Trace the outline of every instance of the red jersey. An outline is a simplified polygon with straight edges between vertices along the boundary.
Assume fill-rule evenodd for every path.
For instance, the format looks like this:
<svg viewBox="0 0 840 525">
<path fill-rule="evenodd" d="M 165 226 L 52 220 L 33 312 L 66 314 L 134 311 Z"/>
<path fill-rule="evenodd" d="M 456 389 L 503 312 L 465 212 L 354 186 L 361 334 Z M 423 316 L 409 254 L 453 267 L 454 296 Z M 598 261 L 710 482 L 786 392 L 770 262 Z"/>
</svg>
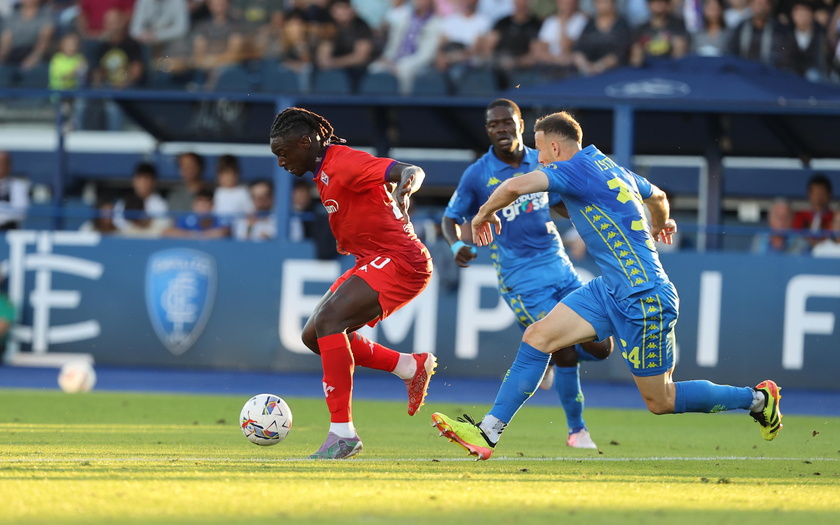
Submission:
<svg viewBox="0 0 840 525">
<path fill-rule="evenodd" d="M 314 177 L 322 203 L 328 213 L 330 227 L 339 245 L 358 259 L 387 253 L 399 255 L 409 263 L 423 263 L 430 259 L 429 253 L 417 237 L 411 223 L 406 223 L 390 192 L 389 172 L 396 161 L 392 159 L 376 157 L 365 152 L 341 145 L 328 145 Z"/>
</svg>

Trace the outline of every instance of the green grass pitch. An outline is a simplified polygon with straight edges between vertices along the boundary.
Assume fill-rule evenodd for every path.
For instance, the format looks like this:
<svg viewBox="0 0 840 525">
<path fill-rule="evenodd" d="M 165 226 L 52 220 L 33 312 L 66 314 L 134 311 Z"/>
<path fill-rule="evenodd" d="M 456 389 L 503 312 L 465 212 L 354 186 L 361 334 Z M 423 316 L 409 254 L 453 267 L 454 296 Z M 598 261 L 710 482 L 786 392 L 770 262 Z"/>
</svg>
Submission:
<svg viewBox="0 0 840 525">
<path fill-rule="evenodd" d="M 774 442 L 762 441 L 756 424 L 745 414 L 654 416 L 643 411 L 587 409 L 586 418 L 600 451 L 573 450 L 564 446 L 565 423 L 561 408 L 525 406 L 506 433 L 491 461 L 475 462 L 462 449 L 437 436 L 428 416 L 435 410 L 455 416 L 465 411 L 480 417 L 488 407 L 430 403 L 414 417 L 406 416 L 404 402 L 356 401 L 353 413 L 366 450 L 355 459 L 333 462 L 303 460 L 319 447 L 328 430 L 327 410 L 322 400 L 286 397 L 294 413 L 294 426 L 287 440 L 273 447 L 254 446 L 243 437 L 236 421 L 245 398 L 238 396 L 170 395 L 105 392 L 69 395 L 54 391 L 0 390 L 0 524 L 222 524 L 245 523 L 368 524 L 635 524 L 840 524 L 840 418 L 785 416 L 785 427 Z"/>
</svg>

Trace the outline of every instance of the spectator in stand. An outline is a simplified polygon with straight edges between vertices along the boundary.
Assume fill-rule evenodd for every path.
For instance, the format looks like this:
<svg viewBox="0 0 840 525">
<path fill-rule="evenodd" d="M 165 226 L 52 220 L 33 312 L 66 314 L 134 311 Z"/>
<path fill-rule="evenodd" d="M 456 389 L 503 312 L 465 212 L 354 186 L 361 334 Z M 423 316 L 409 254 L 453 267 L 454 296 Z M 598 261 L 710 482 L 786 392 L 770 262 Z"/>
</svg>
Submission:
<svg viewBox="0 0 840 525">
<path fill-rule="evenodd" d="M 230 237 L 231 229 L 229 225 L 224 225 L 213 212 L 214 204 L 214 194 L 212 190 L 205 188 L 199 190 L 193 197 L 191 213 L 181 215 L 174 220 L 174 224 L 162 231 L 162 237 L 197 239 L 217 239 Z"/>
<path fill-rule="evenodd" d="M 557 14 L 547 17 L 543 22 L 536 42 L 534 46 L 534 54 L 538 65 L 554 76 L 563 77 L 575 72 L 572 55 L 574 46 L 587 24 L 588 18 L 579 8 L 578 0 L 556 0 Z"/>
<path fill-rule="evenodd" d="M 167 194 L 167 201 L 169 210 L 175 212 L 184 212 L 189 211 L 193 208 L 194 198 L 199 191 L 207 187 L 203 177 L 204 173 L 205 163 L 204 158 L 199 154 L 192 152 L 185 152 L 177 156 L 177 166 L 180 178 L 180 183 Z"/>
<path fill-rule="evenodd" d="M 7 340 L 12 326 L 15 322 L 16 318 L 16 312 L 14 306 L 8 297 L 5 280 L 1 275 L 0 277 L 3 286 L 0 290 L 0 366 L 4 365 L 4 355 L 6 348 Z"/>
<path fill-rule="evenodd" d="M 157 193 L 157 169 L 153 164 L 146 162 L 140 162 L 135 167 L 131 182 L 132 190 L 126 197 L 117 201 L 114 210 L 114 224 L 122 231 L 128 228 L 130 220 L 138 217 L 136 205 L 133 209 L 129 207 L 130 197 L 138 199 L 143 204 L 138 210 L 144 212 L 144 216 L 138 218 L 143 220 L 136 224 L 144 227 L 148 224 L 144 221 L 148 218 L 151 224 L 151 219 L 162 220 L 168 224 L 168 207 L 166 201 Z"/>
<path fill-rule="evenodd" d="M 130 36 L 150 49 L 152 59 L 156 60 L 163 56 L 168 56 L 172 48 L 183 44 L 189 30 L 189 12 L 186 0 L 137 0 L 130 23 Z"/>
<path fill-rule="evenodd" d="M 470 67 L 481 66 L 482 37 L 488 33 L 492 26 L 490 20 L 477 11 L 478 0 L 460 0 L 461 9 L 448 15 L 442 15 L 441 30 L 441 36 L 435 60 L 435 67 L 442 72 L 448 72 L 455 82 L 460 77 L 464 69 Z"/>
<path fill-rule="evenodd" d="M 807 239 L 810 247 L 812 247 L 827 237 L 826 233 L 831 227 L 834 214 L 831 209 L 832 189 L 831 181 L 823 174 L 816 174 L 809 179 L 807 188 L 809 205 L 808 209 L 799 211 L 794 214 L 793 223 L 794 229 L 807 231 Z"/>
<path fill-rule="evenodd" d="M 434 13 L 433 0 L 414 0 L 412 9 L 399 11 L 403 16 L 395 20 L 388 34 L 387 42 L 382 57 L 370 66 L 369 71 L 374 73 L 385 71 L 393 74 L 398 78 L 400 92 L 407 95 L 411 92 L 416 75 L 431 67 L 440 38 L 440 20 Z"/>
<path fill-rule="evenodd" d="M 526 69 L 534 66 L 536 57 L 532 50 L 540 32 L 541 24 L 539 19 L 531 13 L 529 0 L 513 0 L 513 13 L 498 20 L 484 40 L 484 45 L 489 61 L 493 66 L 500 78 L 500 86 L 506 89 L 509 76 L 513 71 Z"/>
<path fill-rule="evenodd" d="M 82 39 L 82 51 L 85 55 L 89 63 L 93 63 L 94 55 L 98 48 L 101 41 L 105 40 L 105 14 L 112 9 L 118 10 L 125 18 L 125 22 L 129 23 L 135 0 L 78 0 L 78 13 L 76 17 L 76 29 Z"/>
<path fill-rule="evenodd" d="M 780 23 L 773 15 L 773 0 L 750 0 L 750 7 L 753 13 L 752 17 L 740 23 L 732 32 L 728 46 L 729 54 L 770 65 L 777 68 L 786 69 L 792 69 L 793 50 L 796 46 L 792 33 L 788 27 Z"/>
<path fill-rule="evenodd" d="M 308 180 L 299 179 L 294 181 L 291 195 L 288 240 L 295 242 L 310 241 L 314 243 L 316 258 L 320 260 L 334 260 L 340 257 L 336 240 L 331 231 L 328 214 L 320 202 L 317 191 Z"/>
<path fill-rule="evenodd" d="M 190 26 L 193 27 L 199 23 L 209 20 L 211 16 L 209 9 L 205 0 L 187 0 L 190 19 Z"/>
<path fill-rule="evenodd" d="M 0 230 L 10 230 L 20 228 L 26 216 L 30 201 L 29 196 L 30 182 L 22 177 L 13 176 L 12 158 L 7 151 L 0 151 Z"/>
<path fill-rule="evenodd" d="M 794 0 L 791 11 L 792 28 L 796 45 L 793 50 L 793 64 L 797 73 L 814 82 L 824 79 L 828 76 L 828 70 L 831 55 L 826 32 L 815 20 L 814 5 L 814 0 Z"/>
<path fill-rule="evenodd" d="M 752 10 L 749 4 L 749 0 L 728 0 L 727 4 L 728 6 L 723 13 L 727 28 L 734 28 L 753 16 Z"/>
<path fill-rule="evenodd" d="M 238 159 L 233 155 L 226 154 L 219 157 L 216 166 L 217 186 L 214 195 L 214 212 L 224 224 L 231 224 L 237 219 L 245 216 L 255 210 L 248 188 L 240 183 L 240 167 Z"/>
<path fill-rule="evenodd" d="M 637 28 L 631 53 L 631 64 L 638 67 L 650 60 L 663 59 L 679 59 L 689 51 L 689 35 L 682 20 L 672 14 L 672 6 L 670 0 L 648 0 L 648 4 L 651 15 L 650 20 Z"/>
<path fill-rule="evenodd" d="M 224 68 L 242 63 L 246 56 L 246 38 L 242 30 L 239 20 L 234 17 L 228 0 L 205 0 L 211 15 L 210 19 L 204 21 L 197 24 L 192 32 L 193 48 L 193 68 L 195 76 L 195 83 L 210 90 L 214 87 L 219 72 Z"/>
<path fill-rule="evenodd" d="M 151 216 L 144 208 L 144 199 L 133 193 L 131 193 L 116 204 L 115 209 L 120 208 L 121 215 L 115 218 L 120 218 L 119 235 L 127 237 L 153 239 L 161 237 L 164 230 L 168 229 L 170 222 L 168 218 L 161 216 Z"/>
<path fill-rule="evenodd" d="M 575 44 L 573 52 L 573 61 L 579 73 L 587 76 L 601 73 L 615 67 L 627 64 L 632 41 L 632 34 L 629 24 L 616 10 L 615 0 L 594 0 L 595 16 L 589 21 Z"/>
<path fill-rule="evenodd" d="M 755 236 L 752 243 L 751 252 L 755 254 L 801 254 L 807 251 L 808 247 L 803 238 L 793 231 L 793 213 L 787 201 L 783 199 L 775 199 L 768 212 L 767 219 L 769 231 L 763 232 Z"/>
<path fill-rule="evenodd" d="M 237 220 L 234 227 L 234 235 L 237 240 L 265 241 L 277 238 L 276 217 L 274 213 L 274 183 L 268 179 L 259 179 L 252 182 L 249 189 L 251 198 L 254 205 L 254 211 L 246 216 Z M 293 200 L 295 195 L 293 190 Z"/>
<path fill-rule="evenodd" d="M 340 69 L 346 72 L 350 80 L 353 91 L 356 91 L 366 71 L 374 56 L 373 32 L 366 22 L 357 16 L 349 0 L 334 0 L 329 11 L 333 22 L 325 32 L 325 36 L 318 45 L 316 53 L 316 65 L 318 70 L 322 71 Z"/>
<path fill-rule="evenodd" d="M 42 8 L 39 0 L 21 0 L 19 8 L 13 12 L 9 18 L 3 21 L 3 30 L 0 36 L 0 63 L 22 70 L 30 70 L 44 63 L 47 59 L 51 41 L 55 27 L 52 18 L 46 9 Z"/>
<path fill-rule="evenodd" d="M 692 52 L 697 55 L 704 56 L 721 56 L 725 54 L 730 36 L 724 16 L 724 9 L 723 0 L 705 0 L 703 4 L 703 25 L 701 30 L 694 34 L 691 40 L 692 48 Z"/>
<path fill-rule="evenodd" d="M 275 0 L 231 0 L 231 6 L 234 16 L 242 22 L 244 31 L 248 34 L 253 35 L 263 27 L 270 23 L 274 14 L 283 12 L 282 3 Z"/>
<path fill-rule="evenodd" d="M 106 198 L 99 198 L 95 206 L 93 218 L 80 226 L 80 231 L 93 232 L 97 232 L 104 235 L 111 235 L 120 232 L 114 222 L 114 215 L 115 205 L 112 199 Z"/>
<path fill-rule="evenodd" d="M 94 54 L 91 64 L 91 86 L 95 88 L 103 88 L 120 90 L 124 89 L 137 88 L 143 84 L 145 76 L 144 56 L 142 46 L 128 35 L 127 26 L 128 22 L 123 13 L 116 9 L 112 9 L 105 14 L 105 28 L 102 34 L 103 40 Z M 123 113 L 119 106 L 111 100 L 105 100 L 104 105 L 106 121 L 106 129 L 114 131 L 123 129 Z M 88 104 L 79 104 L 84 108 Z"/>
<path fill-rule="evenodd" d="M 494 25 L 504 18 L 512 15 L 515 11 L 515 0 L 479 0 L 477 10 L 478 12 L 490 21 L 491 25 Z"/>
<path fill-rule="evenodd" d="M 76 33 L 69 32 L 63 35 L 59 42 L 59 49 L 52 57 L 49 63 L 49 88 L 56 90 L 73 90 L 82 87 L 87 69 L 87 62 L 80 49 L 80 39 Z"/>
<path fill-rule="evenodd" d="M 840 258 L 840 212 L 835 212 L 832 221 L 832 226 L 829 237 L 817 243 L 813 248 L 811 253 L 815 257 L 829 257 Z"/>
</svg>

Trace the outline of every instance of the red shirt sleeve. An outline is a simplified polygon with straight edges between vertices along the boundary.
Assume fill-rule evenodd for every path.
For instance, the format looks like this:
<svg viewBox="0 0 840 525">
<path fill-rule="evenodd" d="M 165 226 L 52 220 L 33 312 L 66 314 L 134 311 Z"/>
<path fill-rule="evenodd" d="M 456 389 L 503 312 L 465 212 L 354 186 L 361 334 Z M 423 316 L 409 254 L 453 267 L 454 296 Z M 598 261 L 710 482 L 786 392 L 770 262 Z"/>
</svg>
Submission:
<svg viewBox="0 0 840 525">
<path fill-rule="evenodd" d="M 341 149 L 340 155 L 336 157 L 335 161 L 341 164 L 343 173 L 352 173 L 353 177 L 343 181 L 344 185 L 349 189 L 355 192 L 361 192 L 376 186 L 380 186 L 389 182 L 389 172 L 396 161 L 389 158 L 377 157 L 365 152 L 346 147 Z"/>
</svg>

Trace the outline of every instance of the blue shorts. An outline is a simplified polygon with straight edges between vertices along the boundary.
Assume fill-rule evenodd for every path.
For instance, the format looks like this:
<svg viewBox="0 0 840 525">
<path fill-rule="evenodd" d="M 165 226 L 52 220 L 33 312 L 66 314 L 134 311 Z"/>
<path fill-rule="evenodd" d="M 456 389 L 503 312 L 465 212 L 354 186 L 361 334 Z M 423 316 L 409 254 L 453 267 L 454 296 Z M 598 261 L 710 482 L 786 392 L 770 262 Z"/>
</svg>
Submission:
<svg viewBox="0 0 840 525">
<path fill-rule="evenodd" d="M 520 327 L 523 331 L 530 325 L 546 316 L 561 300 L 582 286 L 578 280 L 571 283 L 555 283 L 547 285 L 541 288 L 518 294 L 511 292 L 500 293 L 513 312 Z M 599 361 L 601 360 L 582 349 L 580 345 L 574 345 L 580 361 Z"/>
<path fill-rule="evenodd" d="M 675 327 L 678 317 L 679 299 L 673 283 L 663 283 L 652 289 L 622 300 L 616 300 L 607 289 L 601 277 L 597 277 L 563 299 L 563 303 L 591 324 L 596 332 L 598 341 L 614 335 L 621 348 L 621 353 L 633 375 L 643 377 L 663 374 L 672 368 L 674 363 Z"/>
</svg>

